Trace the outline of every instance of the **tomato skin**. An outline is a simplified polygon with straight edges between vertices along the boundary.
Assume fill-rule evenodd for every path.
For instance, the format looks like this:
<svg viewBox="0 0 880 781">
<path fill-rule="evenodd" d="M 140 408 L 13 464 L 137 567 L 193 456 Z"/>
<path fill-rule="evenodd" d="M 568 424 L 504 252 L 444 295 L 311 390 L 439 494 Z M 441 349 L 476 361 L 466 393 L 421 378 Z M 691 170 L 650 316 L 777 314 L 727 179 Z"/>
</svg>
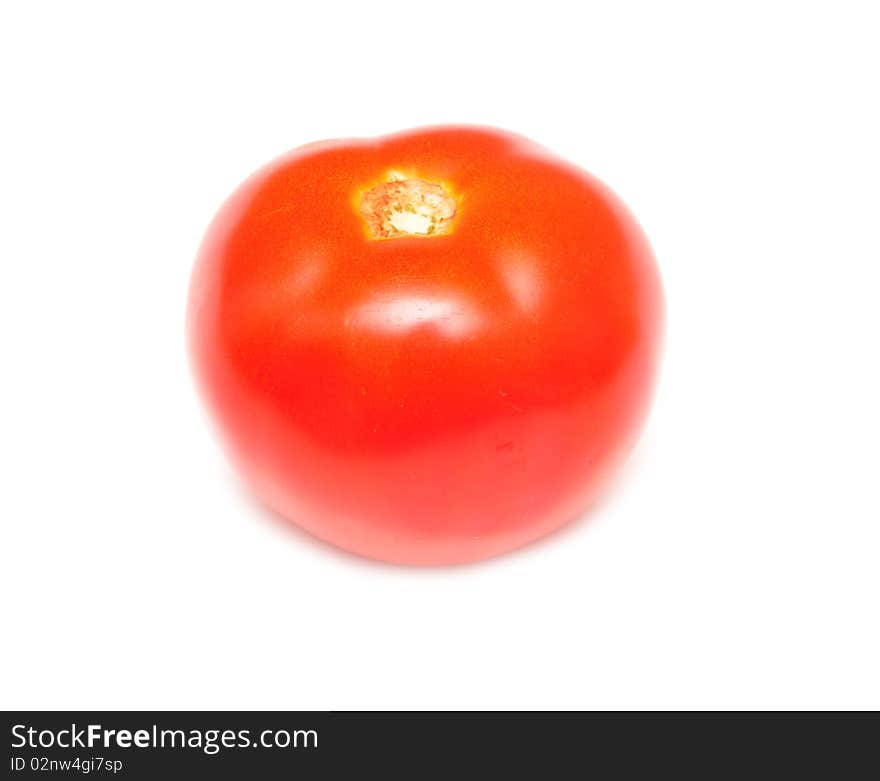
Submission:
<svg viewBox="0 0 880 781">
<path fill-rule="evenodd" d="M 317 537 L 364 556 L 406 564 L 447 564 L 476 560 L 517 548 L 571 521 L 595 499 L 635 441 L 649 404 L 657 367 L 663 316 L 662 292 L 653 254 L 639 226 L 620 201 L 599 181 L 519 136 L 487 128 L 436 127 L 376 139 L 329 142 L 296 149 L 256 173 L 223 205 L 204 239 L 192 277 L 188 316 L 189 344 L 196 378 L 235 464 L 264 502 Z M 449 235 L 370 239 L 357 210 L 357 196 L 393 170 L 447 186 L 459 205 Z"/>
</svg>

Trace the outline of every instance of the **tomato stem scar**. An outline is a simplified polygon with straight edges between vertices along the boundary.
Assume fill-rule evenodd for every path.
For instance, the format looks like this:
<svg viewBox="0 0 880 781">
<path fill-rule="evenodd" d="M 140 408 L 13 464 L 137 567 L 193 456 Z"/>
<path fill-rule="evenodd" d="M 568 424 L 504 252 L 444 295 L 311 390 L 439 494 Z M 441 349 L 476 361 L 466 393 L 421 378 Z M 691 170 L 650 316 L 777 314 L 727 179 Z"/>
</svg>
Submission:
<svg viewBox="0 0 880 781">
<path fill-rule="evenodd" d="M 456 212 L 456 200 L 439 184 L 416 178 L 397 178 L 392 176 L 391 180 L 377 185 L 363 194 L 360 205 L 360 212 L 373 238 L 397 238 L 407 236 L 436 236 L 450 232 L 450 224 Z"/>
</svg>

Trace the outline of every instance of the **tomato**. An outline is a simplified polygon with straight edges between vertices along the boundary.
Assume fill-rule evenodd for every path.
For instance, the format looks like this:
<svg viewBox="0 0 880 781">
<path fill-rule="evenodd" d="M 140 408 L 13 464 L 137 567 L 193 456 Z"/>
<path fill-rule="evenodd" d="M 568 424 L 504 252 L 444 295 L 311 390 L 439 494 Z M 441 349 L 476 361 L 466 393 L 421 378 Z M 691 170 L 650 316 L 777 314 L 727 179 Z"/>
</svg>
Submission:
<svg viewBox="0 0 880 781">
<path fill-rule="evenodd" d="M 576 518 L 597 496 L 636 439 L 652 395 L 662 323 L 662 291 L 652 251 L 639 226 L 617 197 L 593 177 L 519 136 L 481 127 L 436 127 L 370 140 L 333 141 L 300 147 L 256 173 L 222 206 L 201 246 L 191 284 L 187 325 L 195 375 L 234 462 L 263 502 L 321 539 L 361 555 L 408 564 L 447 564 L 480 559 L 522 546 Z"/>
</svg>

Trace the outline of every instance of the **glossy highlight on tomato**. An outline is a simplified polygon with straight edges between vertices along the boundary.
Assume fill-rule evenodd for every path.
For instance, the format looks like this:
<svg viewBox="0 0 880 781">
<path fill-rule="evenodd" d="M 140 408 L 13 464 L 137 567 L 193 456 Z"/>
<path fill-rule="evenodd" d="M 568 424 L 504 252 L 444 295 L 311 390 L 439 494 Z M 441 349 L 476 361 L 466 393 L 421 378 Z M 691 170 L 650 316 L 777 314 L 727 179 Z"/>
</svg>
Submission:
<svg viewBox="0 0 880 781">
<path fill-rule="evenodd" d="M 598 496 L 637 438 L 652 396 L 662 329 L 662 291 L 652 250 L 635 220 L 614 193 L 590 175 L 522 137 L 487 128 L 449 126 L 415 130 L 376 139 L 330 141 L 297 148 L 254 174 L 224 203 L 203 241 L 191 280 L 187 335 L 197 382 L 237 469 L 265 504 L 317 537 L 363 556 L 407 564 L 449 564 L 481 559 L 520 547 L 576 518 Z"/>
</svg>

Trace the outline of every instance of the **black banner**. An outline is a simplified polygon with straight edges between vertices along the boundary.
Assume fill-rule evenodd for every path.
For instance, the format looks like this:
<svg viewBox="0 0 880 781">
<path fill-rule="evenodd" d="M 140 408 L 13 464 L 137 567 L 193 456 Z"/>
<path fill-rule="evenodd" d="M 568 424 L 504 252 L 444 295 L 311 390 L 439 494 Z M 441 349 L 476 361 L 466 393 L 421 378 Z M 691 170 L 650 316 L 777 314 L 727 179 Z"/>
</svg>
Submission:
<svg viewBox="0 0 880 781">
<path fill-rule="evenodd" d="M 238 712 L 6 712 L 5 719 L 7 777 L 21 779 L 78 777 L 137 779 L 210 778 L 215 774 L 257 779 L 341 777 L 342 773 L 371 778 L 403 777 L 415 779 L 443 772 L 456 779 L 511 771 L 539 778 L 574 777 L 653 777 L 660 771 L 709 778 L 732 773 L 744 778 L 785 777 L 802 770 L 828 778 L 877 777 L 878 716 L 874 714 L 498 713 Z"/>
</svg>

